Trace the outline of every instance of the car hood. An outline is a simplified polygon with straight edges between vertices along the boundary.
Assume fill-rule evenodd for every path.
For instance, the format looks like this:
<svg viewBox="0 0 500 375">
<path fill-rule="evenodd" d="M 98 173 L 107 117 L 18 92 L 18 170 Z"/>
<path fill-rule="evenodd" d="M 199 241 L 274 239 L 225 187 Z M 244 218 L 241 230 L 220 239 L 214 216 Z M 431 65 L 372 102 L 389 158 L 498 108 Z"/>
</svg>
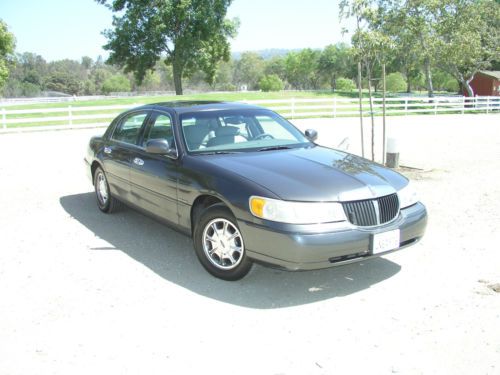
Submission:
<svg viewBox="0 0 500 375">
<path fill-rule="evenodd" d="M 217 168 L 221 168 L 253 181 L 269 190 L 284 200 L 299 201 L 348 201 L 370 199 L 391 194 L 404 187 L 407 183 L 407 179 L 401 175 L 380 165 L 351 154 L 318 146 L 305 148 L 220 155 L 207 156 L 204 160 Z"/>
</svg>

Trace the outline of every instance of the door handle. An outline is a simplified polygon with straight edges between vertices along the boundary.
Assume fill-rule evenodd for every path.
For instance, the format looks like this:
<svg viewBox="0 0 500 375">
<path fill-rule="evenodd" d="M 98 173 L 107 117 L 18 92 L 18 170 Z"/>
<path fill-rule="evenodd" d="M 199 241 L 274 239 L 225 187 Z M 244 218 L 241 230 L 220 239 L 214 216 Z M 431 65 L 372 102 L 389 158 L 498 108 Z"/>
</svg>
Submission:
<svg viewBox="0 0 500 375">
<path fill-rule="evenodd" d="M 112 150 L 110 147 L 104 147 L 104 153 L 107 154 L 111 154 Z"/>
<path fill-rule="evenodd" d="M 133 160 L 134 164 L 139 165 L 137 166 L 141 166 L 144 165 L 144 161 L 142 159 L 138 158 L 134 158 Z"/>
</svg>

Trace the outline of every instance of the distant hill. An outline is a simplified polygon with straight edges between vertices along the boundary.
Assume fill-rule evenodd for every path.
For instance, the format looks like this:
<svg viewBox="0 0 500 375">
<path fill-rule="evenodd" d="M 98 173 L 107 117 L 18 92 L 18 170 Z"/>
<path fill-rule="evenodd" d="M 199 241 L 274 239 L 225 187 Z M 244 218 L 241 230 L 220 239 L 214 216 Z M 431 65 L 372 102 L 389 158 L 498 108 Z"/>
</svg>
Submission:
<svg viewBox="0 0 500 375">
<path fill-rule="evenodd" d="M 276 56 L 284 56 L 288 54 L 290 52 L 298 51 L 302 50 L 300 48 L 296 49 L 287 49 L 273 48 L 271 49 L 266 49 L 255 51 L 249 51 L 248 52 L 253 52 L 257 53 L 261 56 L 266 60 L 270 59 Z M 240 59 L 242 53 L 243 53 L 248 51 L 245 51 L 240 51 L 236 52 L 232 52 L 232 58 L 237 60 Z"/>
</svg>

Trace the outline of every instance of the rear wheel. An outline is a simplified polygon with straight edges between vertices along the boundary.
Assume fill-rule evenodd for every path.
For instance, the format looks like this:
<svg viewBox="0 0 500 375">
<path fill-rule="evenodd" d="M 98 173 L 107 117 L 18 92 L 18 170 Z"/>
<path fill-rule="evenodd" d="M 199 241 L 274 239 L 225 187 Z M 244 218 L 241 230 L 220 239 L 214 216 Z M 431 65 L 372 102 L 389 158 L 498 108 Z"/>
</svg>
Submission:
<svg viewBox="0 0 500 375">
<path fill-rule="evenodd" d="M 208 272 L 217 277 L 226 280 L 232 281 L 241 279 L 249 272 L 252 267 L 252 262 L 246 255 L 243 237 L 237 225 L 236 220 L 230 211 L 224 205 L 216 205 L 208 208 L 204 211 L 200 215 L 194 231 L 194 243 L 197 256 L 203 266 Z"/>
<path fill-rule="evenodd" d="M 97 204 L 99 208 L 102 212 L 109 213 L 115 212 L 119 205 L 119 201 L 118 201 L 111 195 L 108 182 L 105 173 L 99 166 L 94 173 L 94 186 L 97 200 Z"/>
</svg>

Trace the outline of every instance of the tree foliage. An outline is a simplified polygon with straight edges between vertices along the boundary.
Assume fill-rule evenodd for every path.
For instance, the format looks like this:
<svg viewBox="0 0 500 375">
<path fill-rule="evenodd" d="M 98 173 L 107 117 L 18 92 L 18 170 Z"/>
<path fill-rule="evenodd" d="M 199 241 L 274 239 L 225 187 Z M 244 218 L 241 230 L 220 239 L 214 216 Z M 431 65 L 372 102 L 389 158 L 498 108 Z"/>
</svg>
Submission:
<svg viewBox="0 0 500 375">
<path fill-rule="evenodd" d="M 342 77 L 348 75 L 352 70 L 352 66 L 350 52 L 350 46 L 340 43 L 339 44 L 327 46 L 322 52 L 318 62 L 318 67 L 320 72 L 330 84 L 332 90 L 337 90 L 337 77 L 342 76 Z"/>
<path fill-rule="evenodd" d="M 160 60 L 162 55 L 166 55 L 165 62 L 173 67 L 173 76 L 177 95 L 182 93 L 182 77 L 190 75 L 199 68 L 205 73 L 208 82 L 213 83 L 215 78 L 217 62 L 230 59 L 228 38 L 235 36 L 238 22 L 224 19 L 232 0 L 171 0 L 155 1 L 133 0 L 95 0 L 100 3 L 107 4 L 116 14 L 113 19 L 114 29 L 104 31 L 109 42 L 103 47 L 110 52 L 109 62 L 124 68 L 126 72 L 133 72 L 138 82 L 143 80 L 147 71 L 155 68 L 156 62 Z"/>
<path fill-rule="evenodd" d="M 291 85 L 299 89 L 319 89 L 321 80 L 321 75 L 319 71 L 319 60 L 321 55 L 320 51 L 307 48 L 297 52 L 291 52 L 286 56 L 285 63 L 285 69 L 287 80 Z"/>
<path fill-rule="evenodd" d="M 107 94 L 114 92 L 127 92 L 131 91 L 131 86 L 130 82 L 127 78 L 122 75 L 117 74 L 109 77 L 103 83 L 102 91 Z"/>
<path fill-rule="evenodd" d="M 407 81 L 407 91 L 410 91 L 412 83 L 416 82 L 423 71 L 429 96 L 433 96 L 434 89 L 432 75 L 433 68 L 437 66 L 451 74 L 468 90 L 469 96 L 473 94 L 469 84 L 478 70 L 487 68 L 500 59 L 500 2 L 493 0 L 344 0 L 340 2 L 342 14 L 355 17 L 357 22 L 357 30 L 353 37 L 353 43 L 364 60 L 370 60 L 370 41 L 378 41 L 387 36 L 393 45 L 391 53 L 392 61 L 388 61 L 405 74 Z M 375 52 L 380 54 L 380 49 L 376 47 Z M 368 39 L 367 34 L 373 36 Z"/>
<path fill-rule="evenodd" d="M 260 89 L 265 92 L 274 91 L 279 91 L 283 90 L 284 86 L 284 84 L 282 80 L 277 75 L 273 74 L 269 75 L 267 75 L 261 78 L 260 82 L 259 83 Z"/>
<path fill-rule="evenodd" d="M 13 34 L 9 32 L 6 24 L 0 19 L 0 89 L 4 85 L 8 77 L 9 73 L 9 66 L 12 62 L 12 56 L 14 52 L 15 46 L 15 39 Z"/>
<path fill-rule="evenodd" d="M 475 96 L 470 83 L 478 71 L 490 67 L 492 62 L 500 58 L 500 6 L 496 1 L 482 0 L 447 0 L 439 6 L 437 11 L 440 21 L 436 31 L 437 58 L 437 64 L 444 70 L 453 76 L 466 90 L 469 96 Z"/>
<path fill-rule="evenodd" d="M 259 82 L 264 74 L 264 68 L 265 64 L 263 59 L 258 53 L 252 52 L 246 52 L 241 55 L 239 60 L 235 64 L 234 79 L 238 87 L 245 86 L 251 90 L 258 89 Z"/>
</svg>

